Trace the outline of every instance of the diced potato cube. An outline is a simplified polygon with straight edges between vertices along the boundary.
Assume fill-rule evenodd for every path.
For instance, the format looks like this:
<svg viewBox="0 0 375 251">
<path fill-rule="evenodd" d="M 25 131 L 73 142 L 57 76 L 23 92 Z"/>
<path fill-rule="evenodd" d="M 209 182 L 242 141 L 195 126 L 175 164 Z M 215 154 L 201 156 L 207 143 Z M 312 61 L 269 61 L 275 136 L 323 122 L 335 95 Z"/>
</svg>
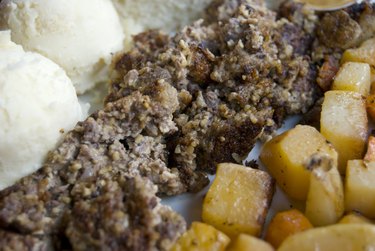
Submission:
<svg viewBox="0 0 375 251">
<path fill-rule="evenodd" d="M 230 241 L 229 237 L 224 234 L 213 227 L 209 225 L 199 222 L 192 222 L 190 229 L 181 236 L 172 248 L 171 251 L 199 251 L 203 250 L 212 251 L 224 251 L 229 243 Z"/>
<path fill-rule="evenodd" d="M 346 209 L 348 212 L 353 211 L 359 212 L 365 216 L 371 218 L 375 218 L 375 162 L 369 162 L 367 163 L 362 160 L 353 160 L 348 162 L 345 184 L 345 199 Z"/>
<path fill-rule="evenodd" d="M 372 222 L 370 220 L 363 216 L 357 213 L 351 213 L 346 215 L 337 223 L 344 224 L 372 224 Z"/>
<path fill-rule="evenodd" d="M 269 225 L 266 233 L 265 240 L 270 243 L 277 249 L 283 241 L 289 236 L 302 231 L 309 229 L 313 227 L 309 220 L 299 211 L 295 209 L 277 213 L 271 221 Z"/>
<path fill-rule="evenodd" d="M 330 156 L 334 159 L 337 158 L 337 154 L 332 145 L 328 143 L 324 137 L 313 127 L 304 125 L 297 125 L 296 127 L 280 135 L 265 143 L 260 154 L 260 159 L 267 168 L 272 176 L 274 177 L 281 188 L 285 191 L 287 195 L 294 199 L 301 200 L 305 200 L 307 196 L 310 180 L 310 172 L 306 167 L 306 165 L 313 154 L 320 152 L 324 153 Z"/>
<path fill-rule="evenodd" d="M 363 157 L 368 131 L 368 124 L 365 101 L 361 95 L 355 92 L 343 91 L 327 91 L 324 100 L 322 107 L 321 118 L 321 132 L 326 139 L 333 144 L 338 153 L 339 170 L 341 174 L 345 174 L 346 165 L 348 160 L 356 159 L 360 159 Z"/>
<path fill-rule="evenodd" d="M 365 96 L 369 95 L 371 86 L 371 75 L 370 66 L 366 63 L 352 62 L 348 62 L 341 66 L 339 71 L 336 76 L 332 86 L 332 90 L 337 90 L 352 91 L 357 92 Z"/>
<path fill-rule="evenodd" d="M 311 170 L 309 193 L 308 193 L 305 212 L 306 216 L 314 226 L 322 226 L 336 223 L 340 219 L 344 212 L 344 192 L 341 177 L 337 168 L 337 161 L 320 153 L 312 158 L 309 166 Z"/>
<path fill-rule="evenodd" d="M 375 250 L 375 226 L 368 224 L 336 224 L 328 226 L 316 228 L 298 233 L 289 237 L 283 242 L 278 251 L 295 251 L 299 250 L 308 251 L 331 251 L 335 250 L 346 251 Z"/>
<path fill-rule="evenodd" d="M 370 64 L 371 66 L 375 66 L 375 37 L 364 42 L 359 48 L 349 49 L 345 51 L 342 58 L 342 62 L 361 62 Z"/>
<path fill-rule="evenodd" d="M 272 251 L 274 250 L 272 246 L 268 243 L 258 238 L 248 235 L 244 234 L 240 234 L 227 250 L 228 251 Z"/>
<path fill-rule="evenodd" d="M 274 182 L 271 176 L 267 173 L 263 171 L 239 165 L 228 163 L 223 163 L 218 165 L 216 176 L 204 200 L 203 204 L 202 217 L 203 221 L 213 226 L 222 231 L 231 237 L 234 237 L 241 233 L 259 236 L 267 214 L 274 191 Z"/>
</svg>

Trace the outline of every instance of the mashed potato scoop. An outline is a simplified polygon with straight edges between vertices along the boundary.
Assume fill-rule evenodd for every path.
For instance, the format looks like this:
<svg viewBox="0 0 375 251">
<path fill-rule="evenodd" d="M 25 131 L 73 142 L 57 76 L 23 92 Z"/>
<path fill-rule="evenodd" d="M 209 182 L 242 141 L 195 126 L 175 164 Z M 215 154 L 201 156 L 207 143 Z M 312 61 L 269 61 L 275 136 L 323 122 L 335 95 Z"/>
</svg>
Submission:
<svg viewBox="0 0 375 251">
<path fill-rule="evenodd" d="M 108 66 L 111 62 L 112 54 L 123 49 L 124 34 L 116 11 L 110 0 L 3 0 L 0 4 L 0 29 L 10 29 L 12 41 L 22 45 L 25 50 L 37 52 L 47 57 L 52 60 L 63 68 L 71 79 L 79 95 L 90 89 L 97 83 L 108 79 Z"/>
<path fill-rule="evenodd" d="M 10 31 L 0 31 L 0 191 L 23 177 L 30 174 L 40 168 L 48 152 L 53 149 L 64 133 L 73 128 L 78 120 L 83 120 L 83 114 L 71 81 L 60 67 L 50 60 L 39 54 L 31 52 L 25 52 L 22 47 L 10 41 Z"/>
</svg>

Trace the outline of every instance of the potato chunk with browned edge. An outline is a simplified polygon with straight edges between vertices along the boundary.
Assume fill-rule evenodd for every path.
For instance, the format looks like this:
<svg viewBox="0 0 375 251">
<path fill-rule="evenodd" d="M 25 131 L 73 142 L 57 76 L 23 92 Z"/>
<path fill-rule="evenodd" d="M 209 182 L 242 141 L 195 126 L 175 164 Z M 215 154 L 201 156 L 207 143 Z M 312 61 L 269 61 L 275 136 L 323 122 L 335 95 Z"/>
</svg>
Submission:
<svg viewBox="0 0 375 251">
<path fill-rule="evenodd" d="M 296 127 L 280 135 L 265 143 L 260 154 L 260 159 L 267 168 L 272 176 L 275 178 L 279 186 L 285 191 L 287 195 L 294 199 L 301 200 L 305 200 L 306 199 L 310 181 L 310 171 L 305 167 L 312 155 L 320 152 L 332 157 L 332 159 L 337 159 L 337 153 L 333 147 L 314 127 L 303 125 L 297 125 Z"/>
<path fill-rule="evenodd" d="M 348 162 L 345 183 L 345 200 L 346 210 L 349 212 L 353 210 L 359 212 L 365 216 L 371 218 L 375 218 L 375 162 L 365 162 L 362 160 L 353 160 Z"/>
<path fill-rule="evenodd" d="M 342 62 L 349 62 L 347 61 L 356 62 L 360 62 L 367 63 L 374 67 L 375 67 L 375 38 L 371 38 L 373 39 L 366 40 L 359 48 L 349 49 L 345 51 L 342 58 Z"/>
<path fill-rule="evenodd" d="M 242 234 L 240 234 L 233 242 L 226 251 L 274 251 L 274 249 L 270 244 L 266 242 L 261 239 L 254 237 L 250 235 Z"/>
<path fill-rule="evenodd" d="M 361 94 L 355 92 L 345 91 L 328 91 L 325 94 L 321 115 L 321 132 L 326 139 L 333 144 L 338 153 L 338 167 L 341 174 L 345 174 L 346 165 L 348 160 L 361 159 L 363 156 L 368 133 L 368 124 L 365 101 Z"/>
<path fill-rule="evenodd" d="M 311 222 L 315 226 L 322 226 L 336 223 L 340 219 L 344 212 L 344 191 L 341 177 L 337 168 L 337 159 L 333 159 L 323 154 L 319 153 L 312 157 L 308 166 L 311 171 L 310 181 L 310 185 L 306 203 L 305 215 Z"/>
<path fill-rule="evenodd" d="M 356 251 L 375 250 L 375 226 L 368 224 L 337 224 L 333 225 L 311 229 L 303 232 L 298 233 L 287 238 L 281 245 L 278 251 L 332 251 L 336 250 L 343 251 Z"/>
<path fill-rule="evenodd" d="M 234 237 L 242 233 L 258 236 L 260 235 L 274 191 L 274 182 L 271 176 L 267 173 L 263 171 L 235 164 L 227 163 L 218 164 L 216 176 L 204 200 L 203 204 L 202 217 L 203 221 L 213 226 L 231 237 Z"/>
<path fill-rule="evenodd" d="M 357 213 L 350 213 L 341 218 L 338 223 L 340 224 L 372 224 L 371 220 L 370 220 L 363 216 Z"/>
<path fill-rule="evenodd" d="M 365 96 L 369 95 L 371 86 L 371 72 L 369 64 L 365 63 L 353 62 L 348 62 L 343 64 L 340 69 L 335 78 L 332 86 L 332 90 L 337 90 L 352 91 L 357 92 Z"/>
<path fill-rule="evenodd" d="M 230 241 L 229 237 L 224 234 L 213 227 L 209 225 L 199 222 L 193 222 L 189 230 L 182 235 L 172 248 L 171 251 L 198 251 L 202 250 L 213 251 L 224 251 Z"/>
</svg>

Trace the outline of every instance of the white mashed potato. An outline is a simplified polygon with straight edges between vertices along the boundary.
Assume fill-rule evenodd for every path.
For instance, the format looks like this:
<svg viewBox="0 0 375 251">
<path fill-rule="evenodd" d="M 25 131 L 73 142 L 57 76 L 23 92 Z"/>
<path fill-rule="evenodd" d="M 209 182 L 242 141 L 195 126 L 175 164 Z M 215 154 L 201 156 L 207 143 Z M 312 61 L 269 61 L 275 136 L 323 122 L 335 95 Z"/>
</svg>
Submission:
<svg viewBox="0 0 375 251">
<path fill-rule="evenodd" d="M 84 118 L 72 83 L 62 68 L 50 60 L 39 54 L 31 52 L 25 52 L 22 47 L 10 41 L 10 31 L 0 31 L 0 190 L 12 184 L 16 181 L 40 168 L 49 150 L 53 149 L 61 138 L 63 133 L 73 128 L 78 121 Z"/>
<path fill-rule="evenodd" d="M 213 0 L 112 0 L 120 16 L 121 21 L 129 43 L 131 36 L 148 29 L 161 29 L 167 32 L 173 32 L 186 25 L 187 25 L 200 18 L 205 8 Z"/>
<path fill-rule="evenodd" d="M 77 91 L 80 94 L 93 87 L 95 83 L 105 81 L 108 77 L 107 72 L 113 53 L 123 49 L 124 35 L 117 12 L 110 0 L 3 0 L 0 4 L 0 29 L 10 29 L 12 40 L 18 44 L 22 45 L 25 50 L 37 52 L 49 58 L 64 68 L 68 75 L 71 79 Z"/>
</svg>

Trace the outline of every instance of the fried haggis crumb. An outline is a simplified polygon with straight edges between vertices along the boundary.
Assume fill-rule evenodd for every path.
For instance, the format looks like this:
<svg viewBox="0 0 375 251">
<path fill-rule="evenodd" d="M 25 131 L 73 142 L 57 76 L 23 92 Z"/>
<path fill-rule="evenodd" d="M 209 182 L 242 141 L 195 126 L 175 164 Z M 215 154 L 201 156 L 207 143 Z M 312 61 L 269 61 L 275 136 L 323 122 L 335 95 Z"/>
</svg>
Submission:
<svg viewBox="0 0 375 251">
<path fill-rule="evenodd" d="M 156 188 L 149 180 L 136 177 L 137 178 L 126 179 L 120 182 L 113 182 L 109 181 L 105 186 L 101 195 L 91 200 L 84 200 L 76 202 L 68 216 L 68 226 L 66 230 L 66 234 L 74 250 L 110 250 L 114 251 L 127 250 L 168 250 L 176 240 L 178 236 L 176 233 L 181 234 L 185 228 L 184 220 L 178 215 L 170 209 L 159 204 L 160 199 L 155 196 Z"/>
<path fill-rule="evenodd" d="M 47 245 L 47 243 L 43 240 L 36 237 L 33 237 L 29 235 L 23 235 L 5 231 L 1 230 L 0 231 L 0 250 L 7 251 L 15 251 L 13 250 L 21 251 L 25 250 L 26 251 L 46 251 L 48 250 Z"/>
<path fill-rule="evenodd" d="M 262 1 L 228 0 L 213 2 L 206 12 L 208 16 L 205 21 L 199 21 L 171 38 L 156 31 L 150 31 L 136 36 L 134 49 L 119 56 L 115 62 L 110 94 L 106 101 L 114 101 L 135 91 L 143 92 L 144 87 L 162 81 L 171 83 L 178 93 L 179 108 L 172 114 L 178 130 L 166 139 L 169 152 L 169 164 L 179 169 L 184 180 L 197 170 L 214 173 L 216 165 L 221 162 L 241 162 L 252 148 L 256 140 L 270 134 L 281 125 L 286 116 L 306 112 L 320 95 L 320 90 L 316 83 L 317 69 L 310 56 L 313 39 L 305 23 L 289 21 L 285 18 L 278 19 L 276 13 L 267 9 Z"/>
</svg>

